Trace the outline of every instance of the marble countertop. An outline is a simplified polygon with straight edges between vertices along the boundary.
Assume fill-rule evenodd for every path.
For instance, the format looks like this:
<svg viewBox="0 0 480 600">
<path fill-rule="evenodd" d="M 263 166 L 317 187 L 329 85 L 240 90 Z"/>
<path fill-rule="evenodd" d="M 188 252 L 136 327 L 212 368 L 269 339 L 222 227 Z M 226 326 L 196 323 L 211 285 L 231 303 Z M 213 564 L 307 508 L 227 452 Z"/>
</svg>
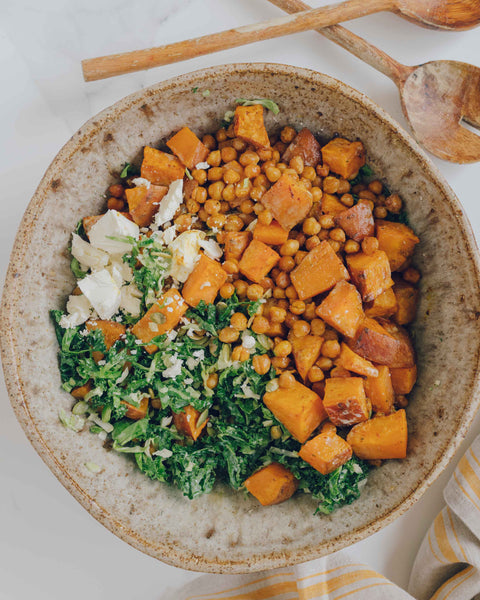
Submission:
<svg viewBox="0 0 480 600">
<path fill-rule="evenodd" d="M 2 182 L 0 232 L 0 282 L 4 279 L 13 240 L 22 215 L 46 167 L 64 143 L 84 121 L 127 94 L 164 79 L 214 64 L 249 61 L 286 63 L 311 68 L 333 76 L 362 91 L 406 127 L 396 88 L 389 80 L 316 33 L 309 32 L 277 40 L 266 41 L 177 64 L 101 82 L 84 83 L 80 71 L 80 59 L 166 43 L 278 16 L 282 12 L 264 0 L 46 0 L 39 4 L 33 0 L 0 1 L 0 134 L 0 170 Z M 192 573 L 165 565 L 128 546 L 95 521 L 63 488 L 32 449 L 14 416 L 3 382 L 0 378 L 0 600 L 48 599 L 93 600 L 112 598 L 118 600 L 157 599 L 167 586 L 174 587 L 196 576 Z M 443 505 L 442 490 L 460 456 L 479 430 L 480 419 L 478 415 L 463 445 L 444 473 L 409 512 L 376 534 L 350 548 L 352 554 L 404 587 L 417 549 L 433 517 Z M 459 33 L 446 33 L 421 29 L 391 14 L 380 14 L 352 22 L 349 27 L 408 65 L 435 59 L 453 59 L 478 64 L 480 29 Z M 433 159 L 460 199 L 476 233 L 480 235 L 480 211 L 479 196 L 480 164 L 460 166 Z"/>
</svg>

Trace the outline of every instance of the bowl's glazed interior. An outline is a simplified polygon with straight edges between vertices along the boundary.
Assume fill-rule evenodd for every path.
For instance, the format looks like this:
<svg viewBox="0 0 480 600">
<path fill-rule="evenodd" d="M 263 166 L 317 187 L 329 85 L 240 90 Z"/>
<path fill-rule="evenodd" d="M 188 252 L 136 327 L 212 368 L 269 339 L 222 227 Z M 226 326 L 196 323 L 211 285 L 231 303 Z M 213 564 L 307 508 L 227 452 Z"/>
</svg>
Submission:
<svg viewBox="0 0 480 600">
<path fill-rule="evenodd" d="M 472 232 L 451 190 L 412 139 L 367 98 L 332 78 L 304 69 L 268 64 L 245 64 L 211 68 L 162 83 L 124 99 L 87 123 L 63 148 L 46 173 L 26 213 L 15 243 L 4 293 L 1 321 L 1 343 L 7 384 L 14 409 L 32 444 L 62 483 L 91 514 L 122 539 L 145 552 L 168 563 L 190 569 L 218 572 L 245 572 L 293 564 L 335 551 L 376 531 L 412 505 L 446 465 L 463 436 L 479 403 L 477 374 L 480 340 L 480 303 L 478 258 Z M 284 504 L 264 508 L 254 499 L 222 488 L 191 502 L 177 490 L 146 479 L 126 456 L 106 451 L 98 437 L 86 432 L 76 434 L 59 424 L 58 409 L 71 407 L 72 398 L 60 389 L 54 332 L 47 312 L 52 308 L 62 308 L 73 285 L 67 248 L 70 234 L 81 217 L 102 211 L 106 187 L 114 182 L 125 161 L 139 163 L 144 145 L 157 145 L 186 124 L 199 135 L 215 130 L 237 97 L 270 97 L 280 105 L 280 115 L 267 114 L 267 126 L 271 132 L 285 125 L 309 128 L 325 140 L 336 133 L 365 142 L 369 164 L 392 191 L 402 194 L 413 228 L 421 240 L 414 259 L 423 275 L 419 310 L 414 332 L 420 374 L 407 411 L 410 431 L 408 458 L 403 461 L 390 461 L 372 472 L 360 500 L 327 516 L 314 516 L 315 500 L 300 494 Z M 91 460 L 104 469 L 95 476 L 84 465 Z M 190 90 L 210 90 L 208 97 Z"/>
</svg>

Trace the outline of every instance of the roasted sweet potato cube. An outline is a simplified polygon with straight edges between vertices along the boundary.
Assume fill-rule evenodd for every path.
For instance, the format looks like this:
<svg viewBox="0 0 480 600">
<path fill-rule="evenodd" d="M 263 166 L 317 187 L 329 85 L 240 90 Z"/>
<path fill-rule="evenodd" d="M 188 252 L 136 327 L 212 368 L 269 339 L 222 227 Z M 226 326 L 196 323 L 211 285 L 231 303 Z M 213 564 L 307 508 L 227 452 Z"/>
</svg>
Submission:
<svg viewBox="0 0 480 600">
<path fill-rule="evenodd" d="M 104 336 L 104 341 L 108 351 L 119 338 L 125 333 L 126 329 L 125 325 L 122 324 L 115 321 L 107 320 L 90 320 L 85 323 L 86 328 L 88 331 L 101 330 Z"/>
<path fill-rule="evenodd" d="M 332 431 L 326 431 L 321 433 L 305 443 L 301 448 L 299 452 L 299 457 L 301 458 L 322 474 L 326 475 L 332 472 L 347 462 L 352 456 L 352 448 L 345 440 Z"/>
<path fill-rule="evenodd" d="M 404 224 L 381 220 L 376 220 L 376 234 L 379 244 L 379 249 L 386 253 L 389 260 L 391 271 L 395 271 L 402 270 L 407 264 L 414 252 L 416 244 L 419 243 L 419 239 L 414 233 L 411 228 Z"/>
<path fill-rule="evenodd" d="M 301 377 L 305 381 L 309 370 L 315 363 L 319 357 L 323 341 L 322 337 L 314 335 L 307 335 L 300 337 L 296 337 L 291 340 L 293 355 L 297 370 Z"/>
<path fill-rule="evenodd" d="M 375 363 L 386 365 L 391 368 L 408 367 L 414 366 L 415 362 L 415 357 L 413 347 L 407 333 L 394 325 L 383 319 L 375 320 L 367 317 L 360 326 L 354 339 L 347 343 L 351 349 L 362 357 Z M 389 330 L 384 326 L 386 324 Z"/>
<path fill-rule="evenodd" d="M 209 419 L 205 419 L 200 425 L 197 425 L 201 413 L 191 405 L 188 405 L 184 407 L 182 412 L 173 413 L 173 422 L 178 431 L 183 434 L 190 437 L 195 441 L 196 441 L 206 426 Z"/>
<path fill-rule="evenodd" d="M 188 169 L 194 169 L 197 164 L 205 161 L 209 153 L 209 150 L 193 132 L 188 127 L 184 127 L 165 143 Z"/>
<path fill-rule="evenodd" d="M 326 214 L 335 215 L 340 214 L 345 211 L 345 205 L 340 202 L 336 196 L 327 193 L 323 193 L 321 200 L 321 213 Z"/>
<path fill-rule="evenodd" d="M 245 250 L 239 263 L 239 268 L 240 272 L 253 282 L 258 283 L 264 278 L 277 263 L 281 256 L 269 246 L 258 240 L 253 239 Z"/>
<path fill-rule="evenodd" d="M 136 337 L 145 343 L 150 342 L 156 336 L 162 335 L 175 327 L 178 323 L 188 307 L 178 290 L 172 288 L 161 296 L 161 298 L 155 302 L 145 314 L 133 327 L 131 331 Z M 150 353 L 156 352 L 158 348 L 155 344 L 151 344 L 145 347 L 146 351 Z"/>
<path fill-rule="evenodd" d="M 223 235 L 224 252 L 225 260 L 229 260 L 234 259 L 239 260 L 252 239 L 252 234 L 248 231 L 241 231 L 239 232 L 224 232 Z"/>
<path fill-rule="evenodd" d="M 343 341 L 341 344 L 341 351 L 339 356 L 334 363 L 339 367 L 346 369 L 359 375 L 375 377 L 378 375 L 378 369 L 370 362 L 351 350 Z"/>
<path fill-rule="evenodd" d="M 325 392 L 323 403 L 325 409 L 331 422 L 335 425 L 340 426 L 345 426 L 352 425 L 367 420 L 370 416 L 370 405 L 365 394 L 363 379 L 358 377 L 352 377 L 348 378 L 330 378 L 325 381 Z"/>
<path fill-rule="evenodd" d="M 213 303 L 221 286 L 225 283 L 228 275 L 218 261 L 214 260 L 202 253 L 199 260 L 183 286 L 182 293 L 183 297 L 188 304 L 195 307 L 202 300 L 208 304 Z"/>
<path fill-rule="evenodd" d="M 390 288 L 383 292 L 372 301 L 366 304 L 364 308 L 365 315 L 372 318 L 377 317 L 388 317 L 394 315 L 397 309 L 397 300 L 394 292 L 392 288 Z"/>
<path fill-rule="evenodd" d="M 150 185 L 150 187 L 142 186 L 126 189 L 125 192 L 129 208 L 129 212 L 134 222 L 140 227 L 147 227 L 151 224 L 158 209 L 161 201 L 168 191 L 168 187 L 164 186 Z"/>
<path fill-rule="evenodd" d="M 84 217 L 82 221 L 83 227 L 87 236 L 87 238 L 91 228 L 105 215 L 97 215 Z M 131 217 L 130 213 L 126 212 L 118 212 L 123 216 L 131 221 L 133 221 L 132 217 Z"/>
<path fill-rule="evenodd" d="M 330 141 L 326 146 L 322 147 L 322 152 L 323 162 L 329 166 L 331 171 L 338 174 L 345 179 L 352 179 L 357 175 L 360 168 L 365 165 L 366 159 L 366 154 L 362 142 L 351 142 L 343 138 L 338 137 Z"/>
<path fill-rule="evenodd" d="M 300 156 L 303 160 L 305 166 L 309 166 L 316 167 L 321 159 L 321 147 L 310 130 L 304 127 L 296 136 L 285 151 L 282 157 L 282 161 L 287 164 L 294 156 Z"/>
<path fill-rule="evenodd" d="M 234 121 L 234 132 L 236 136 L 253 145 L 257 148 L 270 148 L 270 143 L 264 122 L 263 108 L 260 104 L 249 106 L 237 106 L 235 110 Z"/>
<path fill-rule="evenodd" d="M 349 279 L 349 274 L 342 262 L 335 252 L 332 247 L 327 241 L 323 241 L 309 252 L 295 269 L 290 274 L 291 280 L 300 299 L 304 300 L 322 293 L 332 288 L 340 281 Z"/>
<path fill-rule="evenodd" d="M 365 388 L 366 394 L 372 405 L 372 410 L 377 413 L 390 414 L 393 410 L 394 398 L 394 394 L 389 367 L 382 365 L 378 365 L 378 376 L 374 377 L 368 376 L 365 381 Z"/>
<path fill-rule="evenodd" d="M 278 388 L 276 391 L 264 393 L 263 401 L 267 407 L 274 415 L 300 443 L 304 443 L 320 423 L 327 418 L 322 402 L 319 396 L 309 388 L 297 382 L 291 388 Z"/>
<path fill-rule="evenodd" d="M 92 388 L 91 382 L 90 381 L 85 384 L 76 388 L 72 389 L 71 394 L 74 398 L 79 399 L 79 400 L 84 398 L 88 392 L 90 392 Z"/>
<path fill-rule="evenodd" d="M 371 207 L 368 201 L 360 200 L 356 205 L 335 215 L 334 220 L 336 225 L 344 230 L 347 236 L 355 241 L 360 242 L 366 237 L 374 235 L 374 221 Z"/>
<path fill-rule="evenodd" d="M 390 370 L 392 386 L 395 394 L 398 395 L 404 395 L 409 394 L 415 384 L 417 376 L 417 368 L 415 365 L 411 367 L 399 368 L 391 368 Z"/>
<path fill-rule="evenodd" d="M 357 330 L 364 317 L 361 297 L 355 286 L 345 281 L 339 281 L 333 289 L 322 302 L 317 310 L 317 314 L 327 323 L 344 335 L 348 337 L 354 337 Z"/>
<path fill-rule="evenodd" d="M 278 463 L 271 463 L 271 464 L 259 470 L 245 480 L 244 484 L 247 490 L 264 506 L 278 504 L 287 500 L 294 494 L 298 486 L 298 481 L 288 469 Z"/>
<path fill-rule="evenodd" d="M 155 185 L 164 186 L 169 186 L 174 180 L 183 179 L 185 171 L 185 166 L 181 163 L 177 157 L 154 148 L 146 146 L 144 150 L 144 158 L 141 167 L 141 177 L 146 179 Z"/>
<path fill-rule="evenodd" d="M 287 174 L 283 174 L 273 186 L 262 196 L 261 201 L 264 207 L 270 211 L 274 218 L 285 230 L 289 231 L 296 225 L 305 219 L 311 208 L 313 203 L 312 194 L 300 184 L 298 180 Z"/>
<path fill-rule="evenodd" d="M 363 300 L 367 302 L 371 301 L 393 285 L 388 258 L 384 251 L 378 250 L 370 255 L 361 252 L 347 256 L 346 260 L 349 272 L 353 282 L 357 287 L 362 295 Z"/>
<path fill-rule="evenodd" d="M 396 297 L 397 307 L 394 317 L 395 322 L 399 325 L 405 325 L 410 323 L 415 319 L 417 307 L 418 296 L 419 292 L 413 285 L 402 280 L 398 280 L 393 287 L 393 291 Z"/>
<path fill-rule="evenodd" d="M 401 459 L 406 457 L 408 432 L 407 431 L 407 424 L 405 411 L 403 409 L 387 416 L 376 416 L 368 421 L 354 426 L 349 433 L 347 437 L 347 442 L 351 445 L 353 452 L 358 458 L 366 460 Z"/>
<path fill-rule="evenodd" d="M 258 221 L 253 231 L 253 238 L 269 245 L 280 245 L 287 241 L 288 237 L 288 233 L 277 221 L 273 220 L 270 225 L 265 225 L 259 222 Z"/>
<path fill-rule="evenodd" d="M 145 397 L 140 400 L 138 407 L 125 401 L 120 402 L 127 407 L 127 412 L 126 410 L 125 416 L 133 420 L 141 420 L 147 415 L 149 403 L 149 398 Z"/>
</svg>

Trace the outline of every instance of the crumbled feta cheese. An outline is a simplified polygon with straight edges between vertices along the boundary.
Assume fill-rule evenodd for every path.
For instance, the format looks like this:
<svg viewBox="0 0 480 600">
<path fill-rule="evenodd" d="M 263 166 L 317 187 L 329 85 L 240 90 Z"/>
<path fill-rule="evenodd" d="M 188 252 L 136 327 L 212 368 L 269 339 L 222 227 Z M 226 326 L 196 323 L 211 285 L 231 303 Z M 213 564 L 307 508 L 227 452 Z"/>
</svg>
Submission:
<svg viewBox="0 0 480 600">
<path fill-rule="evenodd" d="M 62 316 L 59 323 L 62 328 L 73 328 L 86 322 L 92 314 L 93 308 L 87 297 L 83 295 L 71 295 L 67 301 L 66 310 L 68 314 Z"/>
<path fill-rule="evenodd" d="M 353 463 L 352 465 L 352 469 L 355 473 L 360 474 L 361 474 L 364 472 L 358 463 Z"/>
<path fill-rule="evenodd" d="M 202 361 L 205 359 L 205 351 L 202 349 L 201 349 L 194 351 L 192 354 L 194 358 L 198 358 L 201 362 Z"/>
<path fill-rule="evenodd" d="M 114 255 L 118 254 L 121 255 L 131 250 L 131 244 L 125 241 L 120 241 L 109 238 L 114 237 L 132 237 L 138 240 L 139 234 L 139 227 L 134 223 L 115 210 L 108 210 L 92 227 L 89 232 L 89 237 L 91 245 L 104 251 Z"/>
<path fill-rule="evenodd" d="M 206 162 L 199 162 L 199 163 L 195 165 L 195 169 L 201 169 L 205 170 L 210 168 L 210 167 L 209 163 L 205 161 Z"/>
<path fill-rule="evenodd" d="M 72 237 L 72 246 L 71 253 L 73 257 L 77 259 L 83 271 L 87 271 L 89 268 L 93 271 L 102 269 L 108 262 L 109 258 L 108 254 L 102 250 L 94 247 L 79 236 L 73 232 Z"/>
<path fill-rule="evenodd" d="M 163 231 L 162 238 L 163 243 L 168 246 L 168 245 L 172 243 L 176 236 L 176 226 L 172 225 L 165 230 Z"/>
<path fill-rule="evenodd" d="M 129 373 L 129 371 L 128 367 L 126 367 L 120 376 L 116 381 L 115 383 L 118 384 L 122 383 L 127 377 Z"/>
<path fill-rule="evenodd" d="M 95 272 L 87 276 L 77 283 L 83 293 L 87 298 L 102 320 L 103 319 L 110 319 L 119 309 L 121 298 L 121 293 L 120 288 L 116 283 L 109 272 L 105 269 Z"/>
<path fill-rule="evenodd" d="M 178 334 L 176 330 L 172 329 L 166 333 L 166 336 L 169 341 L 174 341 L 176 338 Z"/>
<path fill-rule="evenodd" d="M 135 283 L 131 283 L 128 285 L 126 285 L 121 288 L 121 297 L 120 304 L 119 308 L 133 316 L 139 316 L 141 308 L 141 299 L 142 295 Z"/>
<path fill-rule="evenodd" d="M 184 380 L 184 384 L 187 385 L 189 385 L 193 383 L 193 379 L 191 378 L 187 378 Z"/>
<path fill-rule="evenodd" d="M 149 189 L 151 185 L 151 183 L 150 181 L 146 179 L 141 177 L 138 177 L 134 179 L 133 178 L 132 183 L 137 187 L 143 186 Z"/>
<path fill-rule="evenodd" d="M 168 427 L 171 423 L 173 419 L 172 415 L 167 417 L 163 417 L 160 424 L 162 428 L 163 427 Z"/>
<path fill-rule="evenodd" d="M 167 193 L 162 199 L 160 203 L 159 208 L 155 216 L 155 223 L 158 228 L 165 223 L 172 220 L 176 212 L 182 203 L 183 201 L 183 179 L 179 179 L 171 183 L 171 184 Z"/>
<path fill-rule="evenodd" d="M 210 258 L 214 260 L 219 260 L 223 256 L 223 252 L 220 246 L 215 240 L 211 239 L 205 239 L 200 242 L 200 245 L 203 249 L 206 255 Z"/>
<path fill-rule="evenodd" d="M 258 219 L 255 219 L 247 226 L 246 231 L 254 232 L 253 231 L 258 221 Z"/>
<path fill-rule="evenodd" d="M 190 274 L 193 270 L 199 258 L 200 244 L 205 235 L 202 231 L 185 231 L 177 237 L 174 241 L 170 243 L 168 247 L 172 254 L 171 265 L 169 275 L 181 282 L 185 282 Z"/>
<path fill-rule="evenodd" d="M 154 456 L 159 456 L 162 458 L 166 459 L 172 456 L 172 451 L 166 448 L 161 449 L 153 453 Z"/>
<path fill-rule="evenodd" d="M 256 339 L 245 330 L 242 335 L 242 346 L 246 349 L 252 349 L 255 347 L 256 343 Z"/>
<path fill-rule="evenodd" d="M 164 378 L 174 378 L 181 374 L 182 367 L 183 363 L 183 360 L 179 358 L 177 352 L 171 357 L 167 357 L 169 358 L 164 361 L 170 365 L 161 373 Z"/>
</svg>

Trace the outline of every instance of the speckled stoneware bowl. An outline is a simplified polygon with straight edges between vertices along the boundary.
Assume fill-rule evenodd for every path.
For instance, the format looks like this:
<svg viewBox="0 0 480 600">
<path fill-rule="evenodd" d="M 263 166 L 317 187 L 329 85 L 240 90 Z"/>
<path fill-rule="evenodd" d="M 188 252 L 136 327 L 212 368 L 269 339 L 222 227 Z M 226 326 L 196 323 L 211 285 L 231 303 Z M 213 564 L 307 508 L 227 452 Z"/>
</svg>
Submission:
<svg viewBox="0 0 480 600">
<path fill-rule="evenodd" d="M 332 78 L 308 70 L 273 64 L 237 64 L 208 69 L 176 78 L 131 95 L 92 119 L 64 146 L 47 171 L 26 212 L 15 243 L 4 292 L 1 319 L 1 349 L 7 385 L 15 412 L 32 444 L 59 480 L 96 519 L 129 544 L 169 564 L 195 570 L 229 573 L 254 571 L 301 562 L 333 552 L 377 531 L 409 508 L 442 471 L 466 432 L 479 403 L 480 292 L 478 255 L 471 229 L 452 191 L 418 146 L 392 119 L 363 95 Z M 58 409 L 72 407 L 72 397 L 60 389 L 54 332 L 47 311 L 63 307 L 74 282 L 70 273 L 67 247 L 73 227 L 81 217 L 102 211 L 106 187 L 115 181 L 124 161 L 140 162 L 144 145 L 157 145 L 186 124 L 199 134 L 215 130 L 238 96 L 275 98 L 281 109 L 279 116 L 267 115 L 267 128 L 274 131 L 287 124 L 309 128 L 325 139 L 335 134 L 364 141 L 373 171 L 405 199 L 413 227 L 420 238 L 415 260 L 423 275 L 415 338 L 420 376 L 408 409 L 410 435 L 407 460 L 390 461 L 372 472 L 360 500 L 327 516 L 312 516 L 317 503 L 300 494 L 282 505 L 264 508 L 254 499 L 221 488 L 192 502 L 176 490 L 145 478 L 125 456 L 104 450 L 98 437 L 86 432 L 76 434 L 59 424 Z M 104 471 L 95 476 L 83 466 L 88 460 L 103 466 Z M 211 92 L 208 97 L 190 92 L 194 86 Z"/>
</svg>

